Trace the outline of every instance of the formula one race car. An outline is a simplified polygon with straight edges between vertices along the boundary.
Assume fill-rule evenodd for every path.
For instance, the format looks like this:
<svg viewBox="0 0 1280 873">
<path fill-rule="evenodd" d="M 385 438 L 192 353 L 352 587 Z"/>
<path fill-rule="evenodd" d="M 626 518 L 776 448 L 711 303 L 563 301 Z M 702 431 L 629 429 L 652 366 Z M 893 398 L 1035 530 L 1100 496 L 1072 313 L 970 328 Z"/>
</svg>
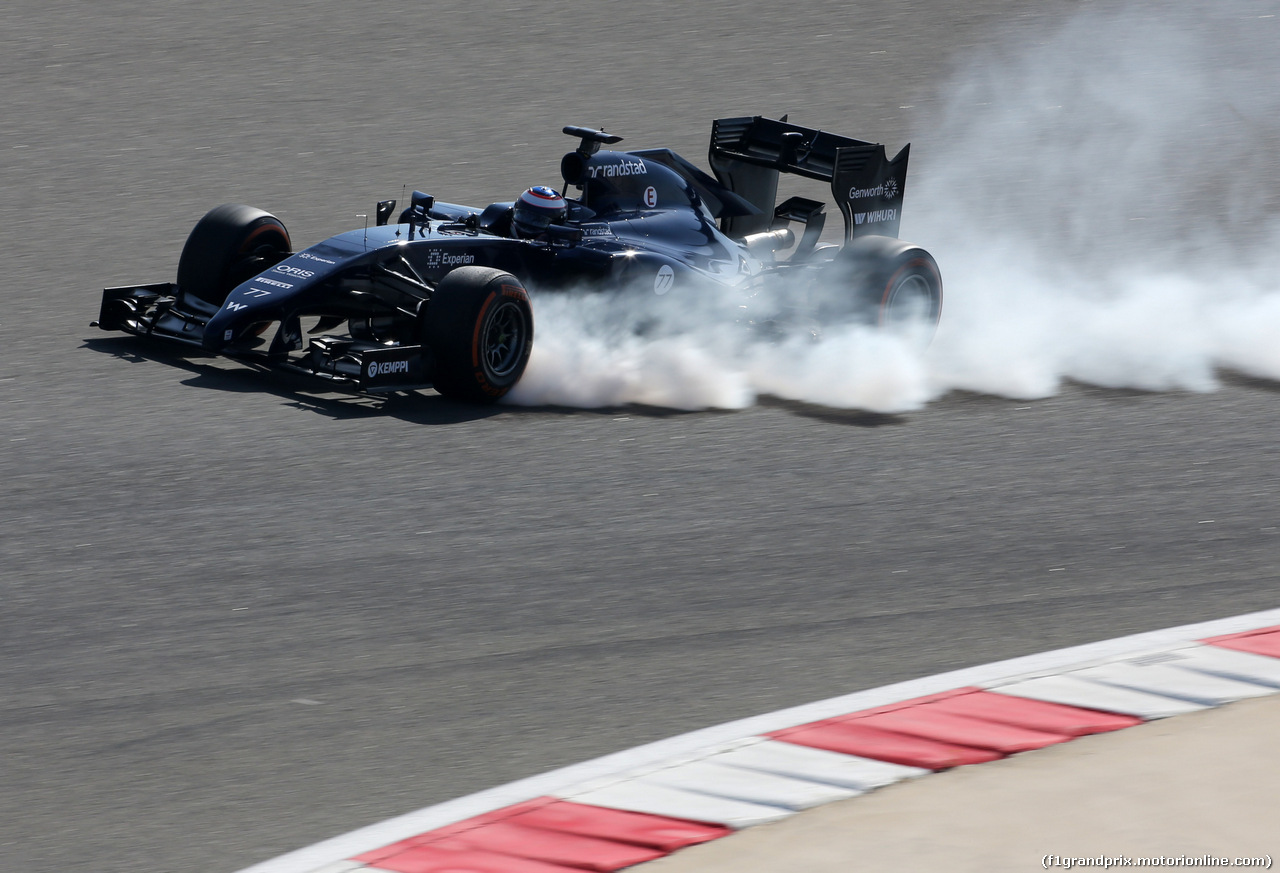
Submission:
<svg viewBox="0 0 1280 873">
<path fill-rule="evenodd" d="M 580 144 L 561 160 L 560 174 L 579 196 L 564 199 L 553 188 L 531 188 L 518 200 L 477 209 L 439 201 L 418 190 L 393 224 L 394 199 L 378 203 L 375 226 L 345 232 L 297 252 L 280 220 L 261 210 L 239 205 L 218 206 L 203 217 L 190 234 L 179 260 L 176 282 L 107 288 L 95 326 L 185 343 L 212 352 L 309 374 L 350 389 L 377 394 L 432 386 L 446 396 L 482 403 L 500 398 L 521 378 L 533 344 L 533 314 L 528 290 L 632 288 L 656 296 L 707 284 L 751 293 L 763 283 L 785 279 L 840 284 L 851 308 L 865 320 L 883 324 L 905 314 L 937 324 L 943 292 L 937 264 L 925 250 L 897 239 L 910 147 L 889 161 L 883 146 L 763 117 L 733 117 L 714 121 L 710 146 L 712 176 L 670 150 L 603 151 L 622 137 L 583 127 L 564 127 Z M 827 182 L 844 220 L 843 244 L 821 244 L 825 204 L 799 196 L 775 203 L 782 172 Z"/>
</svg>

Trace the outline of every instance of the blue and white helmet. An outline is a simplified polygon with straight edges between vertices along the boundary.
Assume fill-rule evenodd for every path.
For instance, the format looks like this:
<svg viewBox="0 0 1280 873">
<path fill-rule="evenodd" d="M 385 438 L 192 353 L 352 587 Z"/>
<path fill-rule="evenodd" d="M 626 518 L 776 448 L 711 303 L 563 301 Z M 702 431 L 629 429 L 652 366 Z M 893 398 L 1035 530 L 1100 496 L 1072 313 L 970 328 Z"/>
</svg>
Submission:
<svg viewBox="0 0 1280 873">
<path fill-rule="evenodd" d="M 549 225 L 562 223 L 567 213 L 567 207 L 564 198 L 555 190 L 546 186 L 535 186 L 525 191 L 515 203 L 512 218 L 512 228 L 515 236 L 527 238 L 535 237 L 545 232 Z"/>
</svg>

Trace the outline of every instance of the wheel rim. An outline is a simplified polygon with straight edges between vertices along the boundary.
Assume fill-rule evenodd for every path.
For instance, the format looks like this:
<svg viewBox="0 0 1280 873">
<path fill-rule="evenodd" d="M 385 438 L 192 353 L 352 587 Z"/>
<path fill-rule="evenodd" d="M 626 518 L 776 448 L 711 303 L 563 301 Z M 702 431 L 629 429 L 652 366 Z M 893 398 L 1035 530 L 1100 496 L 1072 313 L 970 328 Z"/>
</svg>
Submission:
<svg viewBox="0 0 1280 873">
<path fill-rule="evenodd" d="M 231 290 L 271 266 L 282 261 L 290 252 L 290 242 L 282 230 L 269 225 L 262 228 L 251 237 L 239 253 L 239 259 L 229 266 L 226 292 L 229 294 Z M 253 238 L 262 235 L 260 240 Z M 251 249 L 249 243 L 253 244 Z"/>
<path fill-rule="evenodd" d="M 931 285 L 925 276 L 917 274 L 907 276 L 894 289 L 881 314 L 881 325 L 887 327 L 902 326 L 919 323 L 930 323 L 933 319 L 933 297 Z"/>
<path fill-rule="evenodd" d="M 511 375 L 519 366 L 522 360 L 528 334 L 527 320 L 523 310 L 515 301 L 504 300 L 491 314 L 486 327 L 481 351 L 486 370 L 494 377 L 499 379 Z"/>
</svg>

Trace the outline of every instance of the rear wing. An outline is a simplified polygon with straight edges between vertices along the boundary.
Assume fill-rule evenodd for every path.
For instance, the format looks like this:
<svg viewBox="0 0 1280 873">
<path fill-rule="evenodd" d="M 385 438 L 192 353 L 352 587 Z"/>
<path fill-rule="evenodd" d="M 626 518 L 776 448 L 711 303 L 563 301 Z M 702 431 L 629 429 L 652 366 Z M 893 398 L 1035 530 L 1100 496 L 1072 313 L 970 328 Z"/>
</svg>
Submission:
<svg viewBox="0 0 1280 873">
<path fill-rule="evenodd" d="M 858 236 L 873 235 L 898 236 L 909 155 L 909 144 L 890 161 L 883 145 L 866 142 L 773 119 L 758 116 L 715 119 L 710 141 L 710 164 L 721 184 L 759 208 L 762 214 L 722 218 L 722 230 L 738 238 L 770 229 L 774 216 L 779 174 L 784 172 L 830 183 L 834 200 L 844 217 L 846 243 Z"/>
</svg>

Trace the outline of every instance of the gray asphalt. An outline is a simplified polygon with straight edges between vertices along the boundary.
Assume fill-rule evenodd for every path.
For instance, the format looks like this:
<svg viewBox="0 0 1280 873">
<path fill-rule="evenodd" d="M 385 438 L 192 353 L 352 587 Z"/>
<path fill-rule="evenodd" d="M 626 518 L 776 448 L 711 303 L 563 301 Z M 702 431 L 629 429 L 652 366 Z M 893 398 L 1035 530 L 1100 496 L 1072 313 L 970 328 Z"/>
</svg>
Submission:
<svg viewBox="0 0 1280 873">
<path fill-rule="evenodd" d="M 0 33 L 0 246 L 6 266 L 0 321 L 0 737 L 0 855 L 9 871 L 230 871 L 365 823 L 611 751 L 755 713 L 967 665 L 1276 605 L 1277 385 L 1230 376 L 1215 394 L 1154 394 L 1071 386 L 1035 403 L 956 393 L 911 414 L 881 415 L 769 400 L 740 412 L 464 408 L 427 393 L 387 405 L 351 399 L 209 359 L 177 357 L 90 329 L 102 286 L 170 279 L 187 230 L 210 205 L 246 201 L 277 213 L 301 242 L 346 229 L 407 184 L 462 203 L 506 199 L 551 171 L 567 144 L 562 123 L 604 125 L 637 146 L 667 145 L 701 161 L 713 116 L 790 111 L 801 122 L 901 144 L 956 63 L 1069 10 L 997 0 L 968 3 L 771 3 L 435 4 L 15 2 Z"/>
</svg>

